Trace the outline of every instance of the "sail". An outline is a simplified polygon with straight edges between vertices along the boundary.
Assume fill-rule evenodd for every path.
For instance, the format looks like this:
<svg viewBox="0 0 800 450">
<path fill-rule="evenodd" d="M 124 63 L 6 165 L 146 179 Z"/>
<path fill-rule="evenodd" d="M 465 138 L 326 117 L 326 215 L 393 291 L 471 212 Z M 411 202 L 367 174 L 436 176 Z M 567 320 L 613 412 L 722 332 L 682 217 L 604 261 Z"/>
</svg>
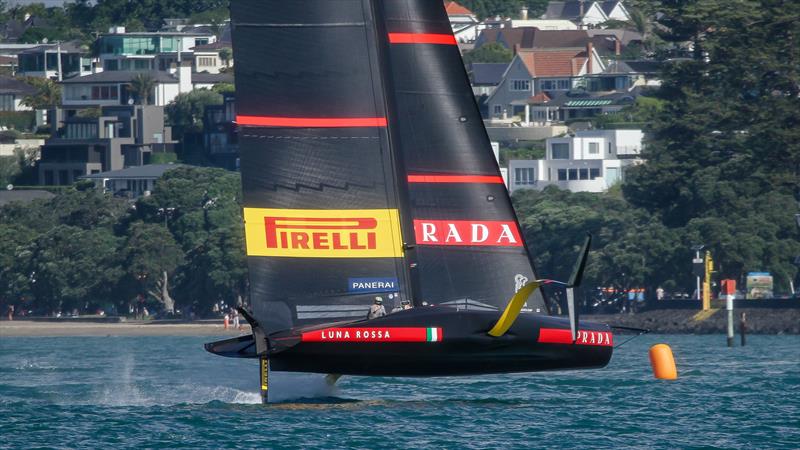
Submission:
<svg viewBox="0 0 800 450">
<path fill-rule="evenodd" d="M 377 295 L 383 297 L 387 311 L 410 293 L 401 232 L 396 162 L 391 151 L 378 49 L 379 41 L 370 0 L 239 0 L 231 2 L 236 80 L 236 92 L 247 251 L 254 317 L 270 332 L 300 324 L 363 318 Z"/>
<path fill-rule="evenodd" d="M 399 154 L 407 188 L 409 210 L 407 228 L 412 229 L 414 245 L 407 255 L 412 262 L 412 277 L 418 289 L 416 301 L 437 304 L 445 303 L 490 308 L 503 308 L 514 294 L 527 282 L 536 278 L 527 248 L 472 92 L 451 27 L 442 2 L 430 0 L 384 0 L 380 4 L 386 35 L 389 72 L 386 78 L 394 150 Z M 547 312 L 543 297 L 539 293 L 527 302 L 528 311 Z"/>
</svg>

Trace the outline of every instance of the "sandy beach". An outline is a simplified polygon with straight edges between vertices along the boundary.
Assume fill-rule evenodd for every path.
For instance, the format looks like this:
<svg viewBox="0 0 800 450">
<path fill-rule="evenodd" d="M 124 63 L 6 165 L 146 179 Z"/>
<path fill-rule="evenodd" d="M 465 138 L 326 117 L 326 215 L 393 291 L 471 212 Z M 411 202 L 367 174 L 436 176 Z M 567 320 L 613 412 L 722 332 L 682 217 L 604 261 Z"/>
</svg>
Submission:
<svg viewBox="0 0 800 450">
<path fill-rule="evenodd" d="M 158 323 L 136 322 L 114 323 L 70 322 L 43 322 L 17 320 L 13 321 L 0 321 L 0 338 L 7 337 L 49 337 L 72 336 L 232 336 L 251 333 L 249 325 L 244 325 L 241 331 L 232 328 L 224 329 L 223 324 L 195 323 Z"/>
</svg>

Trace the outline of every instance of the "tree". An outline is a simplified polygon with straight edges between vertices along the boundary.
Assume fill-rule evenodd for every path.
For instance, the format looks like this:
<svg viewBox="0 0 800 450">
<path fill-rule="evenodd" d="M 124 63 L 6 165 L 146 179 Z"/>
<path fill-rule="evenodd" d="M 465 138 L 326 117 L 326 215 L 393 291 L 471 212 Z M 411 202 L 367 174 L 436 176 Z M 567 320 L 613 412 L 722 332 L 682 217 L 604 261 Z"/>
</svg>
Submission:
<svg viewBox="0 0 800 450">
<path fill-rule="evenodd" d="M 489 43 L 467 53 L 463 56 L 464 64 L 468 65 L 472 63 L 509 63 L 513 58 L 513 52 L 502 45 L 498 43 Z"/>
<path fill-rule="evenodd" d="M 204 89 L 200 89 L 178 95 L 174 101 L 168 105 L 166 109 L 169 123 L 173 128 L 175 136 L 181 136 L 185 133 L 191 131 L 201 131 L 203 114 L 206 106 L 222 104 L 223 98 L 219 93 Z"/>
<path fill-rule="evenodd" d="M 156 86 L 156 80 L 151 75 L 144 73 L 138 73 L 132 80 L 130 86 L 130 91 L 138 104 L 146 105 L 148 104 L 148 100 Z"/>
<path fill-rule="evenodd" d="M 46 78 L 26 77 L 25 82 L 33 86 L 37 90 L 34 94 L 24 97 L 23 104 L 34 109 L 49 109 L 53 108 L 61 103 L 61 97 L 62 93 L 60 85 L 54 81 Z"/>
<path fill-rule="evenodd" d="M 229 48 L 225 47 L 220 50 L 219 55 L 220 59 L 222 60 L 226 68 L 230 67 L 229 64 L 233 56 L 232 50 Z"/>
<path fill-rule="evenodd" d="M 126 298 L 131 298 L 137 294 L 148 293 L 162 305 L 167 313 L 171 314 L 175 313 L 175 304 L 169 292 L 169 279 L 183 262 L 184 254 L 169 231 L 162 224 L 150 224 L 142 222 L 135 222 L 128 227 L 122 249 L 121 256 L 124 262 L 125 274 L 121 282 L 121 290 L 127 293 Z"/>
</svg>

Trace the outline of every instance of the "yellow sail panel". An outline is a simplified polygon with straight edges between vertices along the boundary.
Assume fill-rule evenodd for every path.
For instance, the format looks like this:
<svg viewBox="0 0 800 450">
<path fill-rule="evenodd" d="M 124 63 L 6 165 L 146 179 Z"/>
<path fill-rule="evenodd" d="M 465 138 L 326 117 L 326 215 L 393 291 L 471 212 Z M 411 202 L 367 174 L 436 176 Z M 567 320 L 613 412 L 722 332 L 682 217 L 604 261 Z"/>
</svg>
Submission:
<svg viewBox="0 0 800 450">
<path fill-rule="evenodd" d="M 399 212 L 395 209 L 339 210 L 310 210 L 288 209 L 244 208 L 244 215 L 247 250 L 248 256 L 292 257 L 303 258 L 398 258 L 403 256 L 403 242 L 400 229 Z"/>
</svg>

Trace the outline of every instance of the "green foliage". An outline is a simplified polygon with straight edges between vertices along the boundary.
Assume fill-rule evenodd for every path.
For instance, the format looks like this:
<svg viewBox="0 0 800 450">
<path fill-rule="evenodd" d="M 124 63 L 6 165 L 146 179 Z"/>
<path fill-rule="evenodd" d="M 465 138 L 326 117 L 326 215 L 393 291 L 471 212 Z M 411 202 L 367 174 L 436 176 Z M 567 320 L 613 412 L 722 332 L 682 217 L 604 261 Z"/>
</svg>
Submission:
<svg viewBox="0 0 800 450">
<path fill-rule="evenodd" d="M 152 93 L 156 86 L 156 80 L 151 75 L 144 73 L 139 73 L 131 80 L 130 91 L 137 104 L 147 105 Z"/>
<path fill-rule="evenodd" d="M 37 89 L 37 93 L 27 96 L 23 100 L 23 104 L 34 109 L 50 109 L 61 103 L 62 93 L 61 85 L 54 81 L 46 78 L 28 77 L 24 81 Z"/>
<path fill-rule="evenodd" d="M 215 84 L 212 88 L 212 91 L 218 93 L 218 94 L 231 93 L 235 92 L 235 87 L 233 84 L 229 83 L 217 83 L 219 84 Z"/>
<path fill-rule="evenodd" d="M 526 142 L 527 146 L 528 147 L 500 148 L 500 165 L 503 167 L 507 167 L 509 161 L 516 159 L 544 159 L 546 155 L 546 150 L 544 141 L 537 141 L 535 142 Z"/>
<path fill-rule="evenodd" d="M 166 110 L 169 123 L 173 128 L 174 135 L 179 137 L 187 132 L 202 131 L 202 122 L 205 106 L 222 104 L 224 98 L 219 93 L 209 90 L 201 89 L 199 90 L 194 90 L 188 93 L 179 94 L 173 102 L 167 106 Z"/>
<path fill-rule="evenodd" d="M 622 128 L 633 129 L 650 129 L 659 118 L 665 105 L 665 101 L 655 97 L 639 96 L 633 105 L 624 108 L 618 112 L 593 117 L 592 121 L 597 129 L 618 129 Z"/>
<path fill-rule="evenodd" d="M 21 111 L 17 112 L 11 111 L 2 111 L 0 114 L 0 127 L 4 127 L 24 131 L 32 131 L 35 125 L 35 111 Z"/>
<path fill-rule="evenodd" d="M 482 46 L 479 48 L 466 53 L 463 57 L 464 63 L 467 65 L 473 63 L 509 63 L 513 58 L 513 52 L 509 49 L 505 48 L 502 44 L 496 43 L 491 43 Z"/>
<path fill-rule="evenodd" d="M 129 303 L 138 295 L 156 291 L 164 271 L 174 281 L 170 284 L 178 309 L 195 311 L 200 315 L 208 314 L 214 302 L 224 300 L 231 304 L 246 293 L 246 270 L 241 205 L 240 179 L 237 173 L 216 169 L 185 167 L 171 170 L 157 183 L 152 195 L 141 199 L 132 208 L 130 203 L 95 190 L 70 188 L 61 192 L 53 199 L 11 204 L 0 207 L 0 299 L 16 302 L 25 297 L 38 313 L 46 314 L 94 305 L 116 305 L 118 312 L 127 313 Z"/>
<path fill-rule="evenodd" d="M 177 154 L 172 152 L 163 152 L 161 153 L 152 153 L 150 161 L 151 164 L 163 164 L 174 163 L 178 161 Z"/>
</svg>

